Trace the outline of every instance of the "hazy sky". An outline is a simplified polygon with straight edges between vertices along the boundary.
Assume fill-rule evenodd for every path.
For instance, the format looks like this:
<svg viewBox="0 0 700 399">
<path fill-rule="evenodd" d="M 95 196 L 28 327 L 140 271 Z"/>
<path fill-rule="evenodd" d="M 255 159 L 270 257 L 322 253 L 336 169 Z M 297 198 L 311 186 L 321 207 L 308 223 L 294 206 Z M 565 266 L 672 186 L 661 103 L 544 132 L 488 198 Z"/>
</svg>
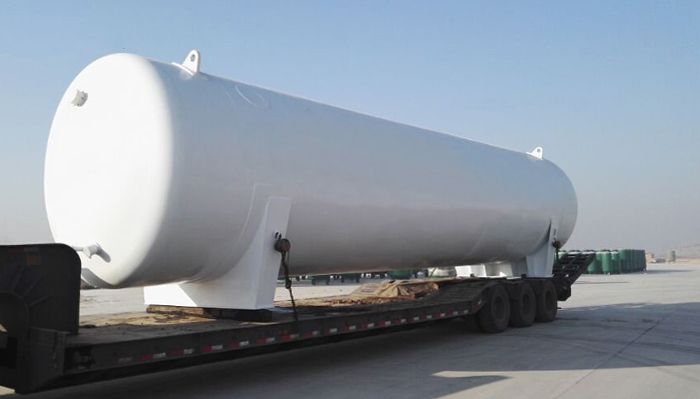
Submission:
<svg viewBox="0 0 700 399">
<path fill-rule="evenodd" d="M 43 162 L 48 131 L 58 100 L 74 76 L 93 59 L 114 52 L 130 52 L 165 61 L 181 61 L 191 47 L 202 51 L 202 68 L 205 72 L 247 82 L 363 112 L 522 151 L 543 145 L 546 157 L 562 167 L 574 183 L 579 197 L 579 221 L 568 247 L 641 247 L 657 250 L 700 242 L 700 2 L 574 1 L 529 2 L 519 1 L 332 2 L 122 1 L 48 2 L 0 1 L 0 243 L 50 241 L 43 203 Z"/>
</svg>

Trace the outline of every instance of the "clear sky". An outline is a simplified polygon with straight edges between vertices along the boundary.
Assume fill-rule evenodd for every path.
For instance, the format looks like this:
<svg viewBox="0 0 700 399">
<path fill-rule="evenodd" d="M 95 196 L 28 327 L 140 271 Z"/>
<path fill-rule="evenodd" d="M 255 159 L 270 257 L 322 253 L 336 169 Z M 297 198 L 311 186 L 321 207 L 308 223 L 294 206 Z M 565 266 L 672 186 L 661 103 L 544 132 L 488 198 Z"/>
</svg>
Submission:
<svg viewBox="0 0 700 399">
<path fill-rule="evenodd" d="M 641 247 L 657 251 L 700 242 L 700 1 L 529 1 L 343 1 L 245 1 L 89 1 L 33 2 L 0 0 L 0 243 L 50 241 L 43 203 L 43 160 L 48 131 L 58 100 L 74 76 L 92 60 L 109 53 L 130 52 L 165 61 L 181 61 L 191 47 L 202 51 L 202 69 L 208 73 L 244 81 L 350 109 L 522 151 L 543 145 L 545 157 L 562 167 L 574 183 L 579 197 L 579 222 L 568 247 Z M 425 154 L 426 161 L 440 154 Z"/>
</svg>

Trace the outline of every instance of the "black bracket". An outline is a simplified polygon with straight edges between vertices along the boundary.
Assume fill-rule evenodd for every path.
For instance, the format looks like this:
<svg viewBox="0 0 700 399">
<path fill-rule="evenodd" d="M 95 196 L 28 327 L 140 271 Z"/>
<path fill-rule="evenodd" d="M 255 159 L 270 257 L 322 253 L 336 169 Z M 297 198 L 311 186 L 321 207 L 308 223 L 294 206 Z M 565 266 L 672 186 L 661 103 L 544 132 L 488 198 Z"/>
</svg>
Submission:
<svg viewBox="0 0 700 399">
<path fill-rule="evenodd" d="M 67 336 L 78 333 L 81 261 L 74 249 L 62 244 L 0 246 L 0 385 L 11 387 L 18 393 L 25 393 L 40 389 L 63 371 L 63 350 Z"/>
<path fill-rule="evenodd" d="M 564 253 L 555 260 L 553 268 L 553 277 L 552 279 L 558 294 L 558 300 L 564 301 L 571 296 L 571 286 L 581 275 L 595 258 L 595 253 Z"/>
<path fill-rule="evenodd" d="M 37 244 L 35 245 L 22 245 L 0 246 L 0 324 L 10 337 L 32 327 L 58 330 L 74 334 L 78 333 L 81 262 L 75 250 L 64 244 Z"/>
</svg>

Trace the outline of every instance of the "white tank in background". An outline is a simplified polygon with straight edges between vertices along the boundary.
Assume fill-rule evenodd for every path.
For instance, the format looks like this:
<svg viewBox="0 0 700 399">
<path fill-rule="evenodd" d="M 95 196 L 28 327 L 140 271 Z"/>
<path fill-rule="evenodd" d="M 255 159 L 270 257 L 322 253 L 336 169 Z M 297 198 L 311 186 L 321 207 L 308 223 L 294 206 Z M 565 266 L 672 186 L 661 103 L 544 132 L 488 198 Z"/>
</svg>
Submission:
<svg viewBox="0 0 700 399">
<path fill-rule="evenodd" d="M 106 55 L 89 65 L 70 84 L 58 106 L 50 132 L 45 164 L 45 199 L 53 237 L 80 250 L 85 280 L 97 287 L 159 286 L 146 289 L 146 302 L 154 304 L 254 309 L 271 306 L 281 256 L 272 249 L 276 234 L 291 240 L 291 269 L 293 274 L 326 274 L 363 271 L 409 269 L 484 263 L 507 264 L 508 275 L 549 276 L 553 258 L 552 241 L 566 242 L 574 227 L 577 210 L 575 191 L 566 175 L 555 164 L 542 158 L 541 148 L 526 154 L 377 118 L 203 73 L 199 53 L 193 50 L 182 64 L 160 62 L 129 54 Z"/>
</svg>

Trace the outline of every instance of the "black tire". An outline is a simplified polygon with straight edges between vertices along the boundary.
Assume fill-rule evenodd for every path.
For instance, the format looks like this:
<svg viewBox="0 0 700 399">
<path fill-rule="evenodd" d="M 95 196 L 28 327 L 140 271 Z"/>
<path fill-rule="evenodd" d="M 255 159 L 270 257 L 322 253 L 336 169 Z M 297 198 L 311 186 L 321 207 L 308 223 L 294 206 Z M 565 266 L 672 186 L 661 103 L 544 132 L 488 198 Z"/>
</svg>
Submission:
<svg viewBox="0 0 700 399">
<path fill-rule="evenodd" d="M 508 327 L 510 316 L 510 303 L 507 291 L 502 284 L 496 284 L 490 288 L 486 294 L 486 303 L 477 314 L 478 322 L 483 332 L 490 333 L 498 333 L 503 331 Z"/>
<path fill-rule="evenodd" d="M 531 285 L 527 282 L 523 281 L 511 292 L 510 303 L 510 318 L 509 325 L 515 327 L 526 327 L 530 326 L 534 323 L 537 311 L 537 299 L 534 291 Z"/>
<path fill-rule="evenodd" d="M 555 287 L 551 281 L 547 280 L 542 283 L 537 296 L 537 308 L 535 320 L 538 322 L 551 322 L 556 318 L 558 306 L 557 301 L 557 295 Z"/>
</svg>

